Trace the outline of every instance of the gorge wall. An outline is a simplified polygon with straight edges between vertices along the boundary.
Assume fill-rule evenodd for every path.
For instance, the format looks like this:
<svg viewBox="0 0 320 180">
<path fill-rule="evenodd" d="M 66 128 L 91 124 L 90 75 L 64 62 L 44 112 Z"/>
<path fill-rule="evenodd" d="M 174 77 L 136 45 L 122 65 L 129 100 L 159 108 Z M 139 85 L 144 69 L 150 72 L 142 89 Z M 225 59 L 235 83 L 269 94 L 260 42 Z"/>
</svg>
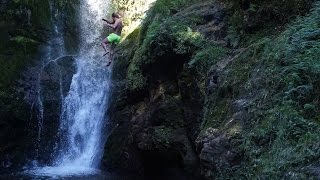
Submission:
<svg viewBox="0 0 320 180">
<path fill-rule="evenodd" d="M 51 89 L 45 92 L 42 91 L 42 95 L 48 97 L 55 93 L 58 74 L 53 70 L 61 66 L 67 67 L 61 73 L 68 73 L 65 77 L 67 84 L 68 76 L 72 71 L 72 59 L 65 57 L 65 62 L 57 61 L 57 67 L 54 64 L 48 65 L 44 70 L 42 65 L 45 51 L 50 46 L 60 46 L 53 41 L 50 40 L 57 29 L 53 28 L 53 21 L 59 21 L 64 28 L 61 36 L 66 43 L 66 47 L 60 47 L 66 49 L 69 53 L 73 53 L 77 51 L 77 26 L 76 22 L 78 5 L 77 1 L 70 2 L 64 1 L 36 0 L 32 1 L 20 0 L 16 1 L 6 0 L 0 2 L 0 61 L 1 65 L 0 69 L 1 73 L 0 82 L 0 160 L 0 172 L 14 169 L 26 164 L 27 160 L 33 159 L 40 153 L 37 140 L 39 134 L 38 109 L 35 104 L 37 93 L 35 82 L 40 81 L 44 89 Z M 52 108 L 44 113 L 48 118 L 46 131 L 53 131 L 55 124 L 55 115 L 58 113 L 55 106 L 60 103 L 53 99 L 47 101 L 46 105 Z M 43 139 L 51 141 L 50 133 Z M 49 148 L 47 149 L 43 148 L 42 152 L 47 152 Z"/>
<path fill-rule="evenodd" d="M 191 179 L 270 179 L 316 179 L 320 177 L 319 109 L 320 69 L 319 63 L 320 45 L 319 36 L 320 2 L 316 0 L 295 0 L 289 1 L 269 0 L 209 0 L 152 0 L 148 1 L 132 0 L 114 0 L 114 9 L 119 10 L 123 15 L 125 27 L 123 41 L 115 49 L 113 65 L 113 90 L 111 104 L 108 113 L 111 122 L 110 133 L 106 136 L 107 140 L 103 159 L 104 169 L 122 169 L 151 175 L 172 174 L 192 174 Z M 41 56 L 54 31 L 52 27 L 53 21 L 59 18 L 52 16 L 52 5 L 58 10 L 63 29 L 62 37 L 65 42 L 65 49 L 70 55 L 78 51 L 78 17 L 79 1 L 23 0 L 2 0 L 0 4 L 0 72 L 0 173 L 20 167 L 29 159 L 34 159 L 39 126 L 37 118 L 38 113 L 31 100 L 37 92 L 33 92 L 33 82 L 40 80 L 45 92 L 42 96 L 51 96 L 45 103 L 48 110 L 44 115 L 49 118 L 45 131 L 47 135 L 41 142 L 48 148 L 39 153 L 49 154 L 53 144 L 57 117 L 59 113 L 58 89 L 59 77 L 55 69 L 59 67 L 65 80 L 65 88 L 70 84 L 70 75 L 74 73 L 72 57 L 64 57 L 56 62 L 48 65 L 38 80 L 41 64 Z"/>
<path fill-rule="evenodd" d="M 319 177 L 319 123 L 318 87 L 319 65 L 318 59 L 319 47 L 319 2 L 310 0 L 280 1 L 244 1 L 205 1 L 179 0 L 175 1 L 159 0 L 152 3 L 141 25 L 129 34 L 115 50 L 113 70 L 114 88 L 112 104 L 108 112 L 114 125 L 105 147 L 104 165 L 112 169 L 119 168 L 152 174 L 169 172 L 173 169 L 198 175 L 210 179 L 266 179 L 275 178 L 302 179 Z M 121 1 L 124 11 L 139 12 L 135 7 L 139 2 Z M 124 16 L 126 23 L 133 18 Z"/>
</svg>

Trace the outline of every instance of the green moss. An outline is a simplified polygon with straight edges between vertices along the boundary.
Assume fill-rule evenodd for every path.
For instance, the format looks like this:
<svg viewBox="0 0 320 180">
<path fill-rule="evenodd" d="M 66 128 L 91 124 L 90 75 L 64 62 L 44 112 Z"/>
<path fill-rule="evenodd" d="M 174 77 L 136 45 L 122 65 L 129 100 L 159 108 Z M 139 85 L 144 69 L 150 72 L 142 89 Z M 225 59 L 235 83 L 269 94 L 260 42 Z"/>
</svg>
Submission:
<svg viewBox="0 0 320 180">
<path fill-rule="evenodd" d="M 229 101 L 228 99 L 224 99 L 216 100 L 212 99 L 207 102 L 208 103 L 206 106 L 203 120 L 201 130 L 202 128 L 202 132 L 206 131 L 207 128 L 220 128 L 223 126 L 223 122 L 228 118 L 228 115 L 230 118 L 230 112 Z"/>
<path fill-rule="evenodd" d="M 138 44 L 139 30 L 141 29 L 136 29 L 133 33 L 128 36 L 127 37 L 121 44 L 119 44 L 115 50 L 116 51 L 116 55 L 114 58 L 114 65 L 112 74 L 112 78 L 120 81 L 126 78 L 127 74 L 127 70 L 129 65 L 131 62 L 136 50 L 137 50 Z"/>
<path fill-rule="evenodd" d="M 138 28 L 136 29 L 130 34 L 126 37 L 126 40 L 130 42 L 134 41 L 135 42 L 139 44 L 138 40 L 140 39 L 140 32 L 141 28 Z"/>
<path fill-rule="evenodd" d="M 181 8 L 190 3 L 186 0 L 184 5 L 180 4 L 184 1 L 178 2 L 168 1 L 157 1 L 155 5 L 151 8 L 149 13 L 154 14 L 160 14 L 154 17 L 153 21 L 148 22 L 148 20 L 152 15 L 149 14 L 145 24 L 141 27 L 139 35 L 140 40 L 138 42 L 139 46 L 129 65 L 127 75 L 129 89 L 141 89 L 145 87 L 146 78 L 142 71 L 144 68 L 158 60 L 160 60 L 165 56 L 176 57 L 187 57 L 195 55 L 195 59 L 190 63 L 195 65 L 196 71 L 201 69 L 206 68 L 202 75 L 202 78 L 208 69 L 208 65 L 211 65 L 226 53 L 226 50 L 213 44 L 202 35 L 197 29 L 197 23 L 204 20 L 200 16 L 197 11 L 192 12 L 189 16 L 178 16 L 166 17 L 167 13 L 171 13 L 168 11 L 162 12 L 160 7 L 166 7 L 171 3 L 176 3 L 171 7 L 177 7 Z M 204 52 L 200 51 L 208 48 L 211 49 Z M 199 60 L 202 58 L 211 58 L 204 60 Z M 204 83 L 204 77 L 200 80 Z M 212 47 L 210 46 L 215 46 L 216 48 Z M 128 35 L 132 37 L 133 35 Z"/>
<path fill-rule="evenodd" d="M 134 91 L 135 90 L 140 90 L 144 88 L 146 80 L 144 76 L 143 76 L 140 68 L 139 65 L 137 65 L 133 63 L 131 63 L 128 68 L 127 84 L 129 88 L 130 89 Z"/>
<path fill-rule="evenodd" d="M 223 133 L 234 131 L 226 125 L 237 111 L 242 111 L 249 114 L 238 122 L 236 135 L 230 135 L 230 141 L 241 157 L 240 165 L 229 169 L 223 169 L 219 172 L 212 172 L 217 178 L 232 179 L 262 179 L 281 178 L 296 179 L 309 177 L 308 169 L 319 157 L 319 119 L 320 109 L 317 105 L 320 99 L 320 66 L 319 61 L 320 47 L 319 40 L 320 4 L 318 0 L 309 16 L 301 17 L 286 26 L 281 26 L 293 16 L 307 11 L 311 1 L 307 0 L 283 1 L 249 1 L 249 6 L 246 10 L 240 2 L 245 1 L 231 1 L 228 17 L 231 27 L 228 32 L 227 39 L 232 47 L 242 47 L 242 49 L 232 52 L 221 46 L 206 40 L 197 28 L 197 24 L 204 20 L 195 13 L 189 12 L 188 16 L 184 16 L 177 12 L 193 1 L 176 1 L 158 0 L 150 10 L 141 28 L 137 31 L 128 36 L 128 40 L 123 42 L 123 47 L 136 46 L 125 52 L 122 58 L 129 57 L 126 66 L 126 74 L 123 78 L 127 84 L 124 89 L 135 90 L 143 89 L 148 90 L 152 74 L 147 72 L 149 66 L 171 56 L 176 57 L 187 57 L 184 63 L 188 63 L 188 68 L 184 73 L 193 73 L 196 77 L 186 81 L 190 85 L 195 78 L 198 84 L 206 98 L 203 119 L 201 128 L 202 132 L 209 128 L 213 128 Z M 170 118 L 167 111 L 159 111 L 159 116 L 162 124 L 154 128 L 153 141 L 161 147 L 168 147 L 174 128 L 182 127 L 184 123 L 173 121 L 172 125 L 165 120 L 181 119 L 180 115 Z M 206 77 L 209 69 L 222 59 L 229 62 L 219 73 L 219 77 L 216 88 L 211 92 L 206 91 Z M 249 106 L 239 110 L 234 109 L 234 101 L 245 98 Z M 248 18 L 253 21 L 251 25 L 244 21 L 244 17 Z M 181 114 L 180 109 L 176 111 L 172 110 L 173 114 Z M 234 56 L 228 59 L 227 55 Z"/>
<path fill-rule="evenodd" d="M 37 43 L 37 41 L 33 40 L 33 39 L 21 36 L 16 36 L 18 37 L 14 37 L 10 39 L 18 43 L 19 44 L 33 43 Z"/>
<path fill-rule="evenodd" d="M 1 43 L 2 45 L 0 48 L 3 52 L 7 52 L 8 54 L 0 54 L 0 62 L 2 65 L 0 66 L 0 70 L 2 74 L 0 77 L 0 85 L 7 88 L 12 85 L 14 84 L 15 80 L 19 78 L 21 73 L 26 68 L 31 64 L 35 62 L 31 59 L 32 55 L 36 53 L 39 45 L 39 42 L 30 38 L 22 36 L 17 36 L 12 38 L 11 37 L 10 41 Z M 6 46 L 3 45 L 3 43 L 6 43 Z M 10 52 L 14 53 L 13 54 L 9 54 Z"/>
<path fill-rule="evenodd" d="M 169 148 L 171 143 L 171 140 L 173 136 L 174 129 L 169 128 L 165 126 L 158 126 L 154 128 L 154 133 L 152 137 L 153 137 L 153 143 L 154 143 L 156 147 L 163 149 Z"/>
<path fill-rule="evenodd" d="M 159 27 L 159 22 L 154 21 L 150 26 L 148 30 L 148 33 L 146 37 L 143 41 L 143 42 L 137 49 L 128 68 L 127 75 L 128 85 L 129 89 L 134 90 L 136 90 L 143 89 L 145 85 L 146 80 L 142 73 L 142 65 L 146 63 L 148 61 L 152 61 L 152 56 L 147 57 L 150 53 L 150 49 L 151 44 L 157 36 L 157 33 L 160 26 Z M 129 37 L 131 36 L 132 37 L 130 34 Z"/>
<path fill-rule="evenodd" d="M 194 31 L 189 27 L 186 27 L 182 29 L 181 27 L 184 27 L 179 25 L 175 25 L 174 27 L 179 27 L 179 30 L 175 30 L 177 31 L 173 34 L 175 35 L 177 44 L 174 50 L 177 54 L 186 54 L 191 52 L 194 45 L 196 47 L 201 47 L 205 41 L 203 36 L 200 32 Z"/>
<path fill-rule="evenodd" d="M 255 43 L 251 45 L 247 48 L 235 55 L 236 58 L 232 61 L 234 61 L 230 66 L 227 71 L 224 72 L 223 77 L 221 81 L 221 86 L 220 90 L 218 90 L 221 96 L 233 97 L 238 96 L 243 94 L 241 93 L 247 89 L 251 89 L 253 85 L 251 81 L 251 77 L 258 71 L 260 74 L 261 69 L 254 69 L 259 64 L 264 64 L 263 60 L 259 57 L 264 50 L 268 43 L 271 43 L 271 40 L 268 38 L 264 38 Z M 269 64 L 271 66 L 275 64 Z M 235 57 L 230 57 L 233 58 Z"/>
<path fill-rule="evenodd" d="M 204 81 L 204 78 L 206 78 L 207 74 L 211 67 L 215 64 L 220 60 L 225 57 L 227 53 L 227 49 L 218 45 L 214 45 L 207 48 L 205 48 L 197 52 L 194 56 L 188 63 L 189 67 L 193 73 L 197 75 L 199 81 Z M 204 88 L 206 87 L 201 87 Z"/>
<path fill-rule="evenodd" d="M 224 1 L 228 4 L 229 10 L 230 22 L 229 20 L 230 25 L 234 27 L 239 33 L 244 35 L 244 31 L 248 31 L 250 29 L 264 29 L 267 27 L 274 27 L 280 26 L 287 22 L 293 18 L 293 16 L 306 13 L 310 8 L 314 0 L 299 0 L 285 1 L 271 0 L 269 1 L 261 0 L 245 1 L 231 0 Z"/>
<path fill-rule="evenodd" d="M 295 179 L 314 178 L 314 175 L 310 174 L 308 168 L 318 160 L 320 144 L 318 142 L 320 126 L 316 115 L 320 112 L 314 103 L 318 102 L 320 85 L 319 80 L 320 71 L 318 57 L 320 47 L 318 39 L 319 17 L 320 2 L 316 2 L 314 8 L 309 16 L 299 18 L 294 22 L 290 23 L 285 31 L 273 37 L 263 38 L 251 45 L 237 57 L 231 65 L 223 72 L 217 92 L 210 95 L 206 112 L 212 116 L 205 116 L 206 122 L 202 128 L 214 127 L 222 130 L 226 121 L 222 120 L 229 117 L 229 113 L 225 113 L 226 109 L 230 109 L 232 104 L 225 104 L 225 99 L 230 99 L 230 102 L 243 98 L 249 98 L 250 104 L 248 108 L 251 118 L 244 122 L 245 126 L 238 139 L 241 143 L 234 145 L 243 155 L 243 160 L 239 168 L 228 171 L 216 172 L 218 176 L 226 178 L 236 176 L 240 179 L 270 179 L 274 178 Z"/>
<path fill-rule="evenodd" d="M 16 0 L 12 2 L 14 3 L 9 3 L 9 9 L 6 11 L 7 13 L 17 17 L 17 15 L 21 19 L 25 18 L 25 14 L 18 14 L 21 13 L 16 10 L 19 9 L 26 8 L 31 10 L 31 17 L 32 25 L 36 28 L 44 28 L 48 30 L 50 29 L 51 20 L 49 0 Z"/>
<path fill-rule="evenodd" d="M 144 20 L 144 22 L 141 31 L 141 38 L 145 38 L 146 35 L 149 28 L 149 25 L 156 21 L 159 23 L 163 22 L 168 18 L 169 18 L 180 10 L 189 5 L 196 2 L 200 2 L 202 1 L 190 0 L 173 0 L 175 1 L 169 0 L 157 0 L 147 13 L 147 17 Z"/>
<path fill-rule="evenodd" d="M 273 178 L 288 176 L 291 178 L 304 177 L 308 177 L 305 171 L 301 170 L 300 168 L 311 163 L 318 158 L 319 151 L 318 149 L 320 145 L 316 139 L 319 139 L 319 134 L 314 132 L 319 131 L 319 126 L 305 119 L 290 105 L 283 104 L 279 107 L 275 107 L 274 109 L 270 110 L 268 115 L 263 119 L 261 124 L 250 131 L 250 134 L 244 137 L 245 141 L 240 147 L 250 161 L 248 162 L 248 166 L 241 170 L 251 172 L 246 174 L 248 178 Z"/>
</svg>

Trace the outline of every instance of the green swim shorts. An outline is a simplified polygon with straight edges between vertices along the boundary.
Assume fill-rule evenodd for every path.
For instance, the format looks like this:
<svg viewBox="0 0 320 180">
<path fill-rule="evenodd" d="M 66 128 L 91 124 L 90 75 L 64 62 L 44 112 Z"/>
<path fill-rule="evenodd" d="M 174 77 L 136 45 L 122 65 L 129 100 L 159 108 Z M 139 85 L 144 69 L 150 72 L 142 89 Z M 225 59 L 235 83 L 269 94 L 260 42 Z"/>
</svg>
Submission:
<svg viewBox="0 0 320 180">
<path fill-rule="evenodd" d="M 120 36 L 114 33 L 111 33 L 107 38 L 110 43 L 118 44 L 120 42 L 121 38 Z"/>
</svg>

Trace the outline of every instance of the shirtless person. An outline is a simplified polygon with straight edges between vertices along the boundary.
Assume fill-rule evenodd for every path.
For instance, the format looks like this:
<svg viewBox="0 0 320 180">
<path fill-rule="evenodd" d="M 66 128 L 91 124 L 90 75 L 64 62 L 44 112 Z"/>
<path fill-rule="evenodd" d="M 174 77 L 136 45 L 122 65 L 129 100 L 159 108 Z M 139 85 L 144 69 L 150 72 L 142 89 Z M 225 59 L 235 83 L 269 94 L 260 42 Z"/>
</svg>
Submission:
<svg viewBox="0 0 320 180">
<path fill-rule="evenodd" d="M 106 53 L 102 56 L 108 55 L 106 54 L 110 53 L 107 49 L 108 44 L 110 49 L 111 44 L 118 44 L 120 41 L 121 37 L 121 33 L 123 26 L 121 18 L 120 20 L 120 15 L 116 13 L 113 13 L 112 16 L 112 21 L 111 21 L 104 19 L 102 19 L 106 22 L 105 25 L 112 28 L 114 32 L 110 34 L 109 35 L 108 37 L 103 40 L 101 44 Z M 110 58 L 108 63 L 107 65 L 108 67 L 111 63 L 111 58 Z"/>
</svg>

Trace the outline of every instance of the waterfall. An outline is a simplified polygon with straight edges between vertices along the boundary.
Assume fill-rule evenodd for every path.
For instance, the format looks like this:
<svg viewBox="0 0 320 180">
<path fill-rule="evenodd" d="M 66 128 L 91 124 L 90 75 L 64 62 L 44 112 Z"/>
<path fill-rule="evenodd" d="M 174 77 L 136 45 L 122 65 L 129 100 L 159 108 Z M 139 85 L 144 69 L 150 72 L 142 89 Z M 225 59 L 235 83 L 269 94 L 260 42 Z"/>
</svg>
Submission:
<svg viewBox="0 0 320 180">
<path fill-rule="evenodd" d="M 60 57 L 64 57 L 65 51 L 64 44 L 65 44 L 63 36 L 62 15 L 58 10 L 56 2 L 50 1 L 49 6 L 50 4 L 50 15 L 51 13 L 50 19 L 52 23 L 52 33 L 48 42 L 41 51 L 42 56 L 41 57 L 41 62 L 39 66 L 29 69 L 29 74 L 34 74 L 31 72 L 37 72 L 33 82 L 31 82 L 31 88 L 29 92 L 27 92 L 26 99 L 31 105 L 31 109 L 34 109 L 37 113 L 38 125 L 37 123 L 38 129 L 37 135 L 36 150 L 36 157 L 40 156 L 39 155 L 39 151 L 41 142 L 44 141 L 42 137 L 43 136 L 44 120 L 44 110 L 41 84 L 41 77 L 44 70 L 52 61 L 56 66 L 56 62 Z M 60 97 L 62 101 L 63 96 L 60 91 Z M 61 78 L 60 81 L 60 88 L 62 92 Z M 30 20 L 28 18 L 28 23 Z M 61 76 L 61 74 L 58 75 Z"/>
<path fill-rule="evenodd" d="M 58 141 L 56 145 L 52 156 L 51 163 L 43 166 L 36 166 L 26 172 L 35 175 L 62 176 L 66 176 L 82 174 L 92 174 L 98 172 L 99 163 L 102 157 L 104 141 L 103 138 L 103 129 L 107 120 L 106 113 L 110 87 L 110 71 L 106 66 L 107 58 L 102 56 L 103 52 L 100 43 L 102 39 L 103 26 L 101 18 L 106 16 L 109 5 L 109 1 L 99 0 L 82 0 L 80 6 L 80 17 L 79 21 L 80 27 L 80 47 L 79 54 L 75 56 L 76 61 L 76 73 L 73 75 L 69 91 L 64 97 L 60 79 L 61 102 L 62 100 L 60 119 L 60 124 L 57 136 Z M 39 127 L 40 131 L 45 119 L 41 118 L 39 122 Z M 64 54 L 63 49 L 55 55 L 58 57 Z M 58 24 L 53 26 L 58 33 L 60 28 Z M 43 107 L 40 101 L 41 109 L 40 113 L 43 113 Z M 49 54 L 54 53 L 50 49 Z M 50 54 L 49 58 L 54 57 Z M 37 100 L 41 101 L 41 97 Z"/>
</svg>

